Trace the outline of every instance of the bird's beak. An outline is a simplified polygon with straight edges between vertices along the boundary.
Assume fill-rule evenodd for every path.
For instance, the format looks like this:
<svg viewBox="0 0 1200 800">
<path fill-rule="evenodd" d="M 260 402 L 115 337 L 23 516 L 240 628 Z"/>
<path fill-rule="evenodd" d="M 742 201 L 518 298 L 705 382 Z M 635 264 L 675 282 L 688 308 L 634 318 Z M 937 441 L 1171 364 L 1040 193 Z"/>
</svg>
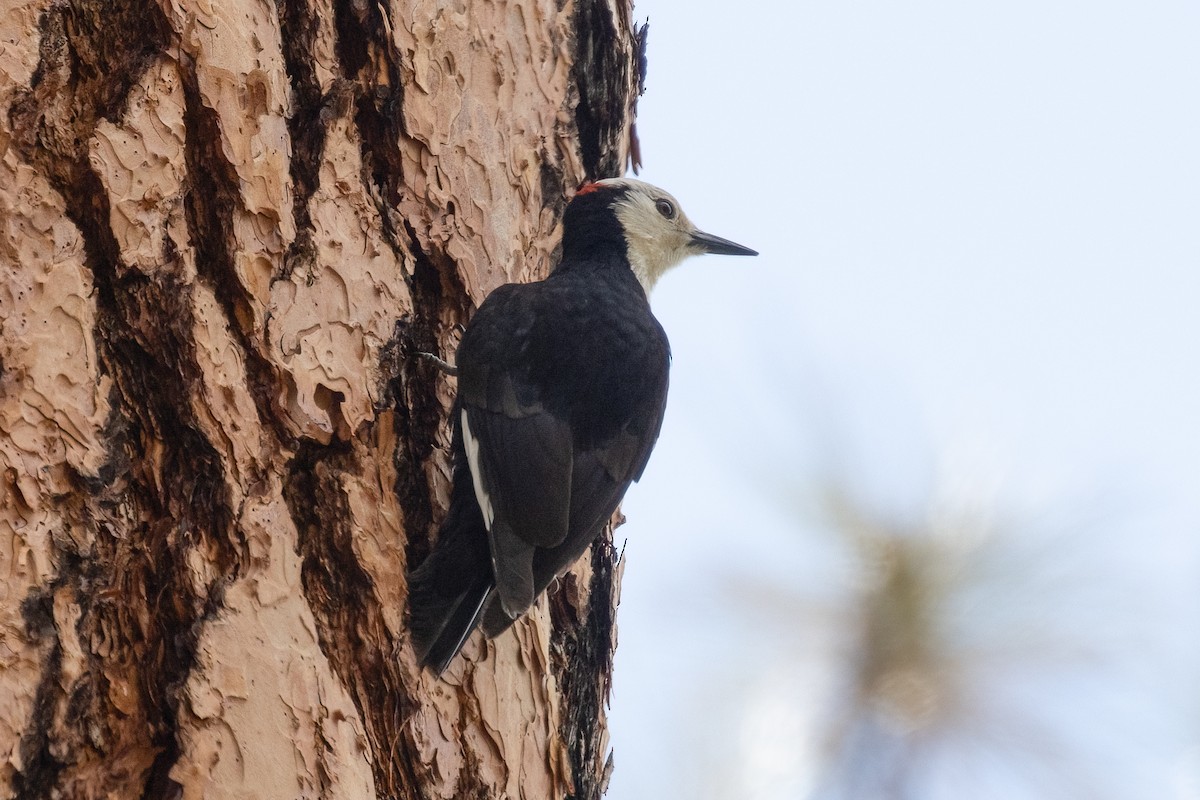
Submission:
<svg viewBox="0 0 1200 800">
<path fill-rule="evenodd" d="M 713 254 L 753 256 L 759 255 L 757 251 L 723 238 L 700 231 L 694 231 L 691 235 L 691 244 L 702 252 Z"/>
</svg>

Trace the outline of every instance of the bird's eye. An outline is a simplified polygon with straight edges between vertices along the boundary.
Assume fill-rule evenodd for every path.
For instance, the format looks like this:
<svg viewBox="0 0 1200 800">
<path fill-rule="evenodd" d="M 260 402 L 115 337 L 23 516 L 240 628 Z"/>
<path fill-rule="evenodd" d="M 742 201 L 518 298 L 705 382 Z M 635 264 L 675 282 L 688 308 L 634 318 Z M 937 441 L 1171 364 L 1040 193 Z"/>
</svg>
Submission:
<svg viewBox="0 0 1200 800">
<path fill-rule="evenodd" d="M 665 199 L 660 199 L 656 201 L 656 209 L 663 217 L 669 220 L 675 217 L 676 211 L 672 203 Z"/>
</svg>

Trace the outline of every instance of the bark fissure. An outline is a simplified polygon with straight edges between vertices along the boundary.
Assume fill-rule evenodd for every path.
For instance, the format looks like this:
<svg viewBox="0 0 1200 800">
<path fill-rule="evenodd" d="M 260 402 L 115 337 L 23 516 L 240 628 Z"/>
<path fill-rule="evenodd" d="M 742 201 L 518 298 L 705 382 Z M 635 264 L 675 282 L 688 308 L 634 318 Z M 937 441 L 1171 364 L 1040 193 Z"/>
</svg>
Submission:
<svg viewBox="0 0 1200 800">
<path fill-rule="evenodd" d="M 25 619 L 27 634 L 31 642 L 49 646 L 43 660 L 40 679 L 35 696 L 32 717 L 35 722 L 23 735 L 20 746 L 24 768 L 13 777 L 12 791 L 17 800 L 30 800 L 42 796 L 41 787 L 53 786 L 65 765 L 51 751 L 50 731 L 61 692 L 62 648 L 57 636 L 53 612 L 53 592 L 69 574 L 62 571 L 52 584 L 44 589 L 35 589 L 22 603 L 22 613 Z"/>
<path fill-rule="evenodd" d="M 438 383 L 445 379 L 435 365 L 418 355 L 423 352 L 439 355 L 440 344 L 444 339 L 440 317 L 447 311 L 442 281 L 444 276 L 457 274 L 448 258 L 422 251 L 416 231 L 406 221 L 405 230 L 412 249 L 413 270 L 405 276 L 413 302 L 413 314 L 397 320 L 395 334 L 381 365 L 385 374 L 391 375 L 385 400 L 395 412 L 394 425 L 399 446 L 394 455 L 397 476 L 395 489 L 407 522 L 408 534 L 406 546 L 409 565 L 416 565 L 427 556 L 434 524 L 440 522 L 432 504 L 432 488 L 427 477 L 426 463 L 436 453 L 438 431 L 445 422 L 437 391 Z M 451 311 L 460 319 L 466 319 L 467 310 L 458 306 Z M 459 287 L 452 297 L 465 298 L 467 294 Z M 444 263 L 440 270 L 434 259 Z"/>
<path fill-rule="evenodd" d="M 600 800 L 606 788 L 603 725 L 598 724 L 610 697 L 616 598 L 615 570 L 618 560 L 613 547 L 611 529 L 607 529 L 590 550 L 592 576 L 586 593 L 592 598 L 582 619 L 568 599 L 568 587 L 564 585 L 552 597 L 550 606 L 554 623 L 552 646 L 553 666 L 563 692 L 565 712 L 559 732 L 568 748 L 574 779 L 574 797 L 578 800 Z M 576 576 L 568 575 L 563 582 L 578 580 Z"/>
<path fill-rule="evenodd" d="M 589 179 L 615 177 L 623 174 L 626 157 L 621 139 L 630 114 L 631 63 L 628 44 L 622 40 L 622 32 L 607 0 L 580 0 L 576 8 L 574 21 L 576 58 L 572 70 L 573 80 L 578 96 L 575 112 L 575 120 L 586 174 Z"/>
<path fill-rule="evenodd" d="M 376 189 L 373 193 L 386 229 L 389 223 L 387 208 L 399 205 L 403 183 L 402 163 L 398 143 L 403 131 L 401 108 L 403 95 L 399 64 L 400 56 L 387 34 L 392 29 L 385 5 L 378 3 L 357 3 L 352 0 L 338 0 L 334 5 L 337 36 L 337 52 L 345 78 L 358 83 L 355 120 L 359 136 L 364 171 L 370 179 L 363 183 Z"/>
<path fill-rule="evenodd" d="M 309 202 L 319 185 L 319 172 L 330 120 L 342 118 L 352 100 L 352 86 L 347 82 L 339 82 L 328 95 L 323 95 L 315 69 L 314 42 L 317 36 L 318 21 L 310 4 L 301 0 L 276 0 L 282 27 L 283 53 L 292 91 L 292 107 L 287 122 L 293 152 L 289 165 L 293 186 L 293 216 L 297 234 L 284 256 L 282 274 L 277 278 L 287 280 L 298 267 L 309 272 L 317 259 L 309 208 Z"/>
<path fill-rule="evenodd" d="M 352 468 L 348 448 L 304 443 L 291 462 L 283 493 L 299 535 L 299 550 L 303 560 L 302 577 L 304 592 L 316 618 L 321 647 L 361 714 L 371 746 L 376 788 L 381 797 L 402 798 L 419 797 L 413 765 L 419 762 L 404 723 L 420 705 L 401 673 L 395 653 L 400 644 L 391 636 L 374 593 L 370 576 L 363 570 L 354 551 L 345 494 L 339 485 L 339 475 Z"/>
<path fill-rule="evenodd" d="M 236 248 L 232 215 L 240 203 L 236 170 L 222 152 L 220 125 L 215 112 L 203 103 L 193 60 L 185 54 L 180 54 L 180 69 L 184 96 L 185 134 L 184 148 L 188 179 L 184 201 L 185 217 L 191 246 L 194 250 L 197 280 L 211 290 L 222 308 L 227 326 L 244 360 L 248 384 L 260 424 L 280 442 L 294 444 L 293 437 L 275 412 L 279 386 L 277 373 L 254 340 L 255 323 L 251 305 L 254 300 L 248 296 L 235 265 L 234 252 Z"/>
</svg>

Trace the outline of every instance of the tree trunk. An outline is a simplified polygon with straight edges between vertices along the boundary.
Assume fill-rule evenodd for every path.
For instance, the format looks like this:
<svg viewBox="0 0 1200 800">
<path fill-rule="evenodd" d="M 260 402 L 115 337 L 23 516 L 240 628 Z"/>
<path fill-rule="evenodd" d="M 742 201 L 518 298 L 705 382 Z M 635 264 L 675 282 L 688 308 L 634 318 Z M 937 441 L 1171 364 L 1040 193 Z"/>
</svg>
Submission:
<svg viewBox="0 0 1200 800">
<path fill-rule="evenodd" d="M 618 575 L 610 543 L 602 542 L 513 631 L 487 643 L 477 633 L 441 682 L 416 668 L 406 632 L 406 571 L 429 551 L 449 495 L 447 415 L 454 385 L 418 352 L 451 355 L 470 312 L 497 284 L 541 278 L 552 264 L 568 190 L 585 178 L 620 174 L 629 152 L 640 68 L 627 0 L 372 1 L 368 0 L 14 0 L 0 8 L 0 753 L 0 797 L 181 797 L 592 798 L 601 795 L 608 750 L 605 717 Z"/>
</svg>

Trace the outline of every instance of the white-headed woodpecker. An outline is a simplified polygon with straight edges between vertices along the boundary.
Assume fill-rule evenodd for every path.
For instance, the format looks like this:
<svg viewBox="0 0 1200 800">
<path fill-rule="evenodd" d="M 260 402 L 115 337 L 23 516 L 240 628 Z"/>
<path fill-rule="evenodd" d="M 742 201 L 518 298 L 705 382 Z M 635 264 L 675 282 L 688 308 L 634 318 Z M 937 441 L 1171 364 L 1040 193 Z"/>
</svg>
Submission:
<svg viewBox="0 0 1200 800">
<path fill-rule="evenodd" d="M 608 179 L 584 184 L 565 209 L 561 261 L 545 281 L 504 285 L 488 296 L 467 326 L 457 353 L 458 391 L 452 422 L 453 487 L 450 506 L 433 551 L 409 577 L 410 630 L 418 662 L 441 674 L 479 623 L 490 638 L 502 632 L 531 607 L 540 593 L 579 557 L 604 528 L 630 484 L 640 478 L 659 433 L 666 402 L 670 356 L 668 339 L 649 307 L 648 294 L 662 274 L 692 254 L 757 255 L 751 249 L 697 230 L 667 192 L 633 179 Z"/>
</svg>

